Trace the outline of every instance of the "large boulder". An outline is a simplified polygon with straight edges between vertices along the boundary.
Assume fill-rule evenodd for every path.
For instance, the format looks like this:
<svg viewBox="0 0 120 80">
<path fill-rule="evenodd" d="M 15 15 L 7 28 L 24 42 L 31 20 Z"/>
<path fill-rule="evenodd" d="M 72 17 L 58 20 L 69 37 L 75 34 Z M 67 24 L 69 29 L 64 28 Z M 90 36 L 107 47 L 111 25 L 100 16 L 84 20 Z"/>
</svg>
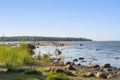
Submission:
<svg viewBox="0 0 120 80">
<path fill-rule="evenodd" d="M 90 68 L 100 68 L 100 66 L 96 64 L 91 64 L 87 66 Z"/>
<path fill-rule="evenodd" d="M 107 78 L 107 74 L 106 74 L 103 72 L 97 72 L 96 75 L 97 78 L 105 78 L 106 79 Z"/>
<path fill-rule="evenodd" d="M 111 65 L 109 64 L 103 64 L 102 67 L 105 68 L 111 68 Z"/>
<path fill-rule="evenodd" d="M 94 77 L 95 76 L 93 72 L 89 72 L 85 74 L 87 75 L 85 76 L 90 77 Z"/>
<path fill-rule="evenodd" d="M 55 49 L 54 54 L 57 56 L 63 53 L 58 49 Z"/>
<path fill-rule="evenodd" d="M 72 66 L 74 65 L 68 64 L 69 65 L 65 66 L 65 69 L 68 70 L 74 70 L 76 69 Z"/>
<path fill-rule="evenodd" d="M 28 48 L 31 49 L 35 49 L 36 47 L 32 44 L 28 44 Z"/>
<path fill-rule="evenodd" d="M 107 77 L 108 80 L 113 78 L 115 76 L 113 74 L 109 74 Z"/>
</svg>

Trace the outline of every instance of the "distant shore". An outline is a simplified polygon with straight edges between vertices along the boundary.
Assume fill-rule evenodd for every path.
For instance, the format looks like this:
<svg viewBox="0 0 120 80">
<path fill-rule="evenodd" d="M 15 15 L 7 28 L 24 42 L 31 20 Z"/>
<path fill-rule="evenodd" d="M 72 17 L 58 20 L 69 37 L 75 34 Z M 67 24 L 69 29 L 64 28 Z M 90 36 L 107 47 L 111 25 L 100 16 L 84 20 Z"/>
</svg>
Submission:
<svg viewBox="0 0 120 80">
<path fill-rule="evenodd" d="M 33 42 L 29 42 L 37 46 L 68 46 L 72 45 L 72 43 L 68 41 L 31 41 Z"/>
</svg>

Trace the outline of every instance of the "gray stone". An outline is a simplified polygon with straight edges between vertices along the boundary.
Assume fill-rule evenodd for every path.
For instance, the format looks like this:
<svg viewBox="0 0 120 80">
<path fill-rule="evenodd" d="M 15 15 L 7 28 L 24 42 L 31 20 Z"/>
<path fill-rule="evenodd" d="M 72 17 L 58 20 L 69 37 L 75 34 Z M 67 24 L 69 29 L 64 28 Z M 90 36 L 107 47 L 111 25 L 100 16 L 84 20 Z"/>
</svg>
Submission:
<svg viewBox="0 0 120 80">
<path fill-rule="evenodd" d="M 100 66 L 96 64 L 91 64 L 87 66 L 90 68 L 99 68 Z"/>
<path fill-rule="evenodd" d="M 113 77 L 112 73 L 111 75 L 110 73 L 107 77 L 107 79 L 112 79 Z"/>
<path fill-rule="evenodd" d="M 65 69 L 70 70 L 75 70 L 75 69 L 71 64 L 67 64 L 69 65 L 65 66 Z"/>
<path fill-rule="evenodd" d="M 90 77 L 94 77 L 95 76 L 93 72 L 89 72 L 85 74 L 87 75 L 85 76 Z"/>
<path fill-rule="evenodd" d="M 111 65 L 109 64 L 103 64 L 102 67 L 105 68 L 111 68 Z"/>
<path fill-rule="evenodd" d="M 101 78 L 99 77 L 104 78 L 106 79 L 107 78 L 107 74 L 106 74 L 103 72 L 97 72 L 96 75 L 97 78 Z"/>
<path fill-rule="evenodd" d="M 75 62 L 76 62 L 79 60 L 77 59 L 72 60 Z"/>
<path fill-rule="evenodd" d="M 55 49 L 54 54 L 57 56 L 63 53 L 58 49 Z"/>
<path fill-rule="evenodd" d="M 84 57 L 80 57 L 79 60 L 84 60 L 85 58 Z"/>
</svg>

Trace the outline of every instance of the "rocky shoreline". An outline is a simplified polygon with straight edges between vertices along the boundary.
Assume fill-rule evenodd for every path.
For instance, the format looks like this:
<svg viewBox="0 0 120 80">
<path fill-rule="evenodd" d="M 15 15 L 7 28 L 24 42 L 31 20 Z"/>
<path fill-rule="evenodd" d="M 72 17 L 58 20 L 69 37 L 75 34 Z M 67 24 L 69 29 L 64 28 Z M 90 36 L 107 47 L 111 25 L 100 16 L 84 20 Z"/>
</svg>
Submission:
<svg viewBox="0 0 120 80">
<path fill-rule="evenodd" d="M 120 69 L 115 67 L 112 67 L 110 64 L 106 63 L 108 64 L 104 64 L 101 66 L 97 64 L 91 64 L 87 66 L 84 66 L 80 64 L 76 64 L 73 62 L 64 62 L 59 59 L 56 59 L 52 61 L 51 64 L 53 66 L 58 66 L 56 67 L 50 67 L 45 70 L 48 71 L 53 71 L 58 73 L 62 73 L 61 72 L 66 74 L 70 76 L 74 76 L 77 77 L 79 76 L 84 77 L 77 80 L 88 80 L 83 78 L 89 78 L 93 77 L 97 78 L 101 78 L 101 80 L 107 79 L 108 80 L 120 80 Z M 98 79 L 94 79 L 92 80 L 96 80 Z"/>
<path fill-rule="evenodd" d="M 75 80 L 120 80 L 120 68 L 114 67 L 113 67 L 108 63 L 102 65 L 94 64 L 90 63 L 89 65 L 85 66 L 80 64 L 82 63 L 76 64 L 74 63 L 78 61 L 79 60 L 84 61 L 85 58 L 83 57 L 78 58 L 80 59 L 75 59 L 71 62 L 65 62 L 61 57 L 59 58 L 50 58 L 50 55 L 46 54 L 42 55 L 41 55 L 37 57 L 36 58 L 37 62 L 35 63 L 31 63 L 31 65 L 30 66 L 26 65 L 28 66 L 20 66 L 14 67 L 10 68 L 12 67 L 7 68 L 1 65 L 0 68 L 0 73 L 16 72 L 23 71 L 21 72 L 26 72 L 27 70 L 31 68 L 31 66 L 35 66 L 33 67 L 37 69 L 35 70 L 41 70 L 41 73 L 43 73 L 47 74 L 51 72 L 59 74 L 63 73 L 68 76 Z M 61 55 L 63 53 L 58 49 L 57 48 L 54 52 L 54 55 L 57 56 Z M 31 44 L 28 44 L 29 49 L 31 50 L 36 48 L 37 47 Z M 66 43 L 60 43 L 62 44 L 68 45 L 68 43 L 64 42 Z M 49 45 L 52 44 L 53 46 L 53 43 L 49 42 L 48 41 Z M 55 43 L 59 46 L 60 42 Z M 46 78 L 42 79 L 39 80 L 45 80 Z M 63 46 L 65 45 L 61 45 Z M 31 74 L 33 74 L 32 72 Z"/>
</svg>

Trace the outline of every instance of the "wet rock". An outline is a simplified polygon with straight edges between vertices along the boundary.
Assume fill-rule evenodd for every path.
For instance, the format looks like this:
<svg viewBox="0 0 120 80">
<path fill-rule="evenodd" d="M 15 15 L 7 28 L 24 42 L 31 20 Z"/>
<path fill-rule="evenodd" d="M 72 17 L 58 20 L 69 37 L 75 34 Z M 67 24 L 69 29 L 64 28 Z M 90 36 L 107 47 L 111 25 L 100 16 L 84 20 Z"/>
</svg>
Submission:
<svg viewBox="0 0 120 80">
<path fill-rule="evenodd" d="M 120 59 L 120 57 L 115 57 L 115 59 Z"/>
<path fill-rule="evenodd" d="M 84 63 L 88 61 L 83 60 L 80 62 L 84 62 Z"/>
<path fill-rule="evenodd" d="M 83 44 L 80 44 L 81 47 Z"/>
<path fill-rule="evenodd" d="M 98 51 L 100 49 L 95 49 Z"/>
<path fill-rule="evenodd" d="M 96 75 L 97 78 L 105 78 L 106 79 L 107 78 L 107 74 L 106 74 L 103 72 L 97 72 Z"/>
<path fill-rule="evenodd" d="M 80 66 L 81 66 L 80 62 L 79 64 L 75 65 L 79 67 Z"/>
<path fill-rule="evenodd" d="M 89 72 L 85 74 L 87 75 L 85 76 L 90 77 L 94 77 L 95 76 L 93 72 Z"/>
<path fill-rule="evenodd" d="M 90 68 L 100 68 L 100 66 L 96 64 L 91 64 L 87 66 Z"/>
<path fill-rule="evenodd" d="M 111 65 L 109 64 L 103 64 L 102 67 L 105 68 L 111 68 Z"/>
<path fill-rule="evenodd" d="M 72 60 L 75 62 L 76 62 L 79 60 L 77 59 Z"/>
<path fill-rule="evenodd" d="M 79 60 L 84 60 L 85 58 L 84 57 L 80 57 Z"/>
<path fill-rule="evenodd" d="M 58 49 L 55 49 L 54 54 L 57 56 L 63 53 Z"/>
</svg>

